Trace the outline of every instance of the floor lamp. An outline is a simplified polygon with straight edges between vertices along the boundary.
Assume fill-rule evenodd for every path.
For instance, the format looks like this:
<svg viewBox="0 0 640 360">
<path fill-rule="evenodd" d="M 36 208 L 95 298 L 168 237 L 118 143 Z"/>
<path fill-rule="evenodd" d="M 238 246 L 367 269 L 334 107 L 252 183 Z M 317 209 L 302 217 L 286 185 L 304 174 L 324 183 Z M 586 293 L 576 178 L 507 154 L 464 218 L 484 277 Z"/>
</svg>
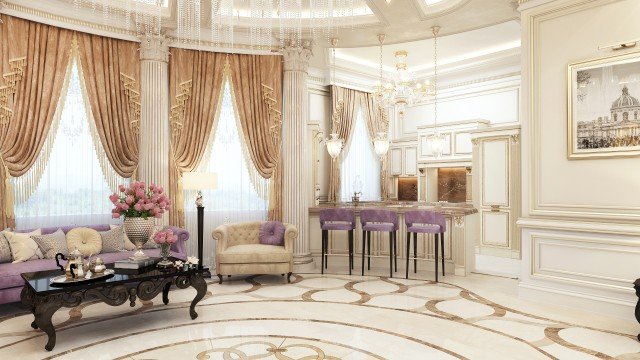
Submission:
<svg viewBox="0 0 640 360">
<path fill-rule="evenodd" d="M 217 173 L 187 172 L 182 175 L 183 190 L 197 190 L 197 196 L 195 202 L 197 209 L 197 224 L 198 258 L 199 267 L 202 268 L 203 264 L 203 234 L 204 210 L 202 190 L 211 189 L 216 189 L 217 185 Z M 209 272 L 208 277 L 211 276 Z"/>
</svg>

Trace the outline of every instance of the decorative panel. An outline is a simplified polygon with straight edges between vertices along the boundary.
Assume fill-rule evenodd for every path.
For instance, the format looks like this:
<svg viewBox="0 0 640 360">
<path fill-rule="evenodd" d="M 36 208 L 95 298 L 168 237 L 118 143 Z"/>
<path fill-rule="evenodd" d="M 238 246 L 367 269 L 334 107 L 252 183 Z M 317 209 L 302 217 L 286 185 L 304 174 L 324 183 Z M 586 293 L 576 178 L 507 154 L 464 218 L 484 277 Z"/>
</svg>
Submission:
<svg viewBox="0 0 640 360">
<path fill-rule="evenodd" d="M 391 150 L 391 170 L 390 168 L 391 175 L 401 175 L 402 173 L 402 149 L 400 148 L 394 148 L 392 149 Z"/>
<path fill-rule="evenodd" d="M 456 155 L 463 155 L 472 153 L 471 133 L 456 133 L 455 136 L 454 147 L 454 151 Z"/>
<path fill-rule="evenodd" d="M 404 165 L 405 175 L 417 175 L 417 147 L 406 147 L 405 150 Z"/>
<path fill-rule="evenodd" d="M 496 205 L 509 206 L 509 142 L 508 138 L 503 138 L 499 139 L 483 141 L 482 154 L 482 205 L 487 206 Z"/>
<path fill-rule="evenodd" d="M 482 211 L 482 244 L 487 245 L 506 247 L 509 247 L 509 212 L 495 211 Z"/>
<path fill-rule="evenodd" d="M 438 201 L 445 201 L 454 203 L 465 202 L 467 197 L 467 171 L 465 167 L 453 167 L 451 168 L 438 168 Z"/>
</svg>

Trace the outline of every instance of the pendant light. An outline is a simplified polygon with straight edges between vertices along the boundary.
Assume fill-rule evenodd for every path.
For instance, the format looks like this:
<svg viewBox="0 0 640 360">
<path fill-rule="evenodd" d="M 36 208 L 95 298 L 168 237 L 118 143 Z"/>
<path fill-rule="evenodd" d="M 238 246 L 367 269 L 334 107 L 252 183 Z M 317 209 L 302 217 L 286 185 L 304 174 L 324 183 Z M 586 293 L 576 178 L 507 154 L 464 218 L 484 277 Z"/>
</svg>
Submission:
<svg viewBox="0 0 640 360">
<path fill-rule="evenodd" d="M 438 130 L 438 91 L 437 87 L 438 75 L 438 66 L 437 59 L 438 61 L 437 44 L 437 36 L 439 32 L 440 28 L 439 26 L 432 27 L 432 32 L 434 36 L 434 80 L 433 84 L 434 88 L 434 133 L 427 139 L 432 156 L 438 158 L 442 156 L 444 149 L 445 144 L 445 140 L 444 136 Z"/>
<path fill-rule="evenodd" d="M 338 122 L 339 124 L 339 119 L 343 106 L 343 100 L 338 100 L 336 108 L 332 116 L 332 133 L 330 134 L 330 138 L 326 140 L 327 151 L 334 161 L 338 157 L 344 144 L 344 140 L 339 138 L 339 136 L 335 127 Z M 335 82 L 335 48 L 338 42 L 338 38 L 331 38 L 332 52 L 332 60 L 331 85 L 334 86 Z"/>
</svg>

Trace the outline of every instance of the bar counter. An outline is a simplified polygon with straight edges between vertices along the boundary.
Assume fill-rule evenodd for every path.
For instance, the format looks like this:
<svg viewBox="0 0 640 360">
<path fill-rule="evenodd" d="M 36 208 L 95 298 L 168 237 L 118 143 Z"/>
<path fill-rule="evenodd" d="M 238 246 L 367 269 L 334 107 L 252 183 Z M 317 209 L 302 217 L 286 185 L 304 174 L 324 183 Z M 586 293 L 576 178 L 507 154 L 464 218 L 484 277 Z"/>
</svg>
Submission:
<svg viewBox="0 0 640 360">
<path fill-rule="evenodd" d="M 435 211 L 443 214 L 447 221 L 447 228 L 444 235 L 445 241 L 445 257 L 447 274 L 452 274 L 464 276 L 474 268 L 475 250 L 477 234 L 477 210 L 472 204 L 464 203 L 436 203 L 387 201 L 383 202 L 336 203 L 324 203 L 309 208 L 309 223 L 311 246 L 311 251 L 319 264 L 321 249 L 321 231 L 319 221 L 319 214 L 322 209 L 335 207 L 351 209 L 355 211 L 357 224 L 354 239 L 355 265 L 354 274 L 359 274 L 362 249 L 362 231 L 359 218 L 359 211 L 368 208 L 384 208 L 397 212 L 399 217 L 399 228 L 397 236 L 398 266 L 398 272 L 394 273 L 394 277 L 404 277 L 404 273 L 406 254 L 406 227 L 404 221 L 404 212 L 412 210 L 426 210 Z M 347 231 L 330 231 L 329 236 L 329 273 L 334 268 L 347 269 Z M 372 268 L 388 268 L 389 245 L 388 234 L 372 233 Z M 418 270 L 434 271 L 433 255 L 434 249 L 434 238 L 432 234 L 418 234 Z M 410 277 L 413 272 L 413 261 L 410 261 Z M 413 256 L 413 249 L 411 249 L 411 259 Z"/>
</svg>

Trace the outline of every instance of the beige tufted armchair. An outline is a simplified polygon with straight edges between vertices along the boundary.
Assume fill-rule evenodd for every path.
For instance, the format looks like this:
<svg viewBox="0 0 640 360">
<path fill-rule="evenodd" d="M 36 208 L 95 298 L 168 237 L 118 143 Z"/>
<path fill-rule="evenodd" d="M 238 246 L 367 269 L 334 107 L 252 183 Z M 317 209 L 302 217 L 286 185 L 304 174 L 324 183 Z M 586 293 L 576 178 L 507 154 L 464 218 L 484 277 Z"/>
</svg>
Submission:
<svg viewBox="0 0 640 360">
<path fill-rule="evenodd" d="M 215 256 L 217 276 L 221 285 L 223 275 L 262 274 L 286 274 L 289 282 L 293 266 L 293 243 L 298 234 L 297 228 L 290 224 L 284 224 L 286 228 L 284 236 L 284 246 L 265 245 L 259 243 L 259 231 L 263 222 L 258 221 L 221 225 L 213 231 L 212 235 L 217 241 Z"/>
</svg>

